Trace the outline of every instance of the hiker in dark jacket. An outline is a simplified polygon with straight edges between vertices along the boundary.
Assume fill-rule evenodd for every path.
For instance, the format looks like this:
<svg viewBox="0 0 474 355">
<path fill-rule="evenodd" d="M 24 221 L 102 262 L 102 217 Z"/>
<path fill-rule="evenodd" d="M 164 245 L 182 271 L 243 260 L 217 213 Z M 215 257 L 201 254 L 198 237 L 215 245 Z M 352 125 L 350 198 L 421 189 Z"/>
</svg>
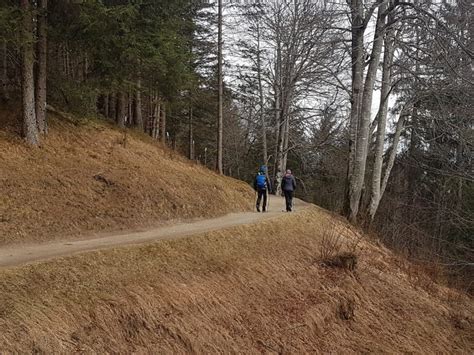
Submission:
<svg viewBox="0 0 474 355">
<path fill-rule="evenodd" d="M 260 211 L 260 205 L 263 196 L 262 212 L 266 212 L 267 208 L 267 203 L 268 193 L 271 189 L 271 185 L 266 173 L 266 166 L 262 165 L 254 180 L 254 188 L 258 195 L 256 203 L 256 208 L 259 213 Z"/>
<path fill-rule="evenodd" d="M 292 175 L 291 170 L 287 170 L 286 173 L 282 179 L 281 185 L 281 189 L 283 190 L 285 198 L 286 204 L 286 209 L 287 213 L 292 211 L 293 201 L 293 194 L 296 188 L 296 181 L 294 176 Z"/>
</svg>

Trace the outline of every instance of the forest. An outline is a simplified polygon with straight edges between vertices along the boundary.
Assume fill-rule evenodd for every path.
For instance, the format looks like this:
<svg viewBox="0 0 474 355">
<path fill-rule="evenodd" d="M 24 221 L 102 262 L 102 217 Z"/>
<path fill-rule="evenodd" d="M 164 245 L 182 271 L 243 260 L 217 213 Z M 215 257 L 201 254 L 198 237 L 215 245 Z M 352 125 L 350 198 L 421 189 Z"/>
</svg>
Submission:
<svg viewBox="0 0 474 355">
<path fill-rule="evenodd" d="M 202 165 L 226 175 L 251 182 L 259 166 L 265 164 L 277 195 L 283 173 L 290 168 L 297 178 L 299 197 L 347 217 L 350 222 L 368 229 L 387 246 L 421 264 L 444 266 L 457 286 L 472 290 L 474 270 L 474 121 L 472 117 L 474 106 L 474 5 L 469 0 L 272 0 L 262 1 L 134 0 L 0 0 L 0 104 L 21 109 L 12 129 L 33 149 L 39 149 L 48 138 L 48 113 L 57 112 L 109 121 L 122 129 L 142 132 Z"/>
</svg>

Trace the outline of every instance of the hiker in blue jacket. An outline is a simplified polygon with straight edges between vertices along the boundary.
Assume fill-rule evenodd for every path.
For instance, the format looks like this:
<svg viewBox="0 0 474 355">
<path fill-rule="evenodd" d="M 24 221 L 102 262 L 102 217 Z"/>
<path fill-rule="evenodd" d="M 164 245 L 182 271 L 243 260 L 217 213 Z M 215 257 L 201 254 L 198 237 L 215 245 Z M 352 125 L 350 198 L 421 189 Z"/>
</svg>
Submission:
<svg viewBox="0 0 474 355">
<path fill-rule="evenodd" d="M 256 203 L 256 208 L 259 213 L 260 211 L 260 205 L 263 196 L 263 199 L 262 211 L 266 213 L 267 207 L 268 191 L 272 190 L 271 189 L 271 185 L 266 173 L 267 171 L 266 166 L 262 165 L 259 170 L 254 180 L 254 188 L 258 195 Z"/>
<path fill-rule="evenodd" d="M 286 173 L 282 179 L 281 186 L 281 188 L 284 193 L 286 204 L 286 209 L 287 213 L 292 211 L 293 203 L 293 194 L 296 189 L 296 182 L 295 178 L 292 174 L 291 170 L 287 170 Z"/>
</svg>

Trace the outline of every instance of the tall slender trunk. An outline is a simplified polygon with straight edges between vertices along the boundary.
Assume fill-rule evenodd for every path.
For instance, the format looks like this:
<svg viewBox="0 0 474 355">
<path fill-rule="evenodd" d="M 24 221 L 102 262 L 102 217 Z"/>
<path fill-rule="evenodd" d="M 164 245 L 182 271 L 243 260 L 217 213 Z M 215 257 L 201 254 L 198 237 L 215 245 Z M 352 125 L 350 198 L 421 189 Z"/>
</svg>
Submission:
<svg viewBox="0 0 474 355">
<path fill-rule="evenodd" d="M 189 112 L 189 158 L 190 160 L 194 160 L 194 144 L 193 125 L 193 109 L 190 105 Z"/>
<path fill-rule="evenodd" d="M 281 170 L 284 174 L 285 170 L 286 172 L 288 159 L 289 146 L 289 142 L 290 122 L 290 116 L 286 115 L 285 123 L 284 136 L 284 140 L 282 156 L 282 165 Z"/>
<path fill-rule="evenodd" d="M 276 169 L 275 190 L 276 195 L 279 196 L 282 194 L 281 187 L 281 183 L 284 172 L 283 162 L 285 134 L 286 130 L 286 118 L 283 117 L 283 115 L 280 115 L 280 120 L 278 129 L 279 131 L 279 139 L 277 143 Z"/>
<path fill-rule="evenodd" d="M 256 24 L 257 36 L 257 74 L 259 97 L 260 115 L 260 119 L 262 127 L 262 153 L 263 163 L 266 164 L 268 163 L 268 153 L 267 144 L 266 127 L 264 107 L 264 97 L 262 81 L 261 55 L 260 50 L 260 28 L 258 20 Z M 268 168 L 267 170 L 267 176 L 268 174 Z"/>
<path fill-rule="evenodd" d="M 33 19 L 33 14 L 29 0 L 20 0 L 21 9 L 23 10 L 22 29 L 22 39 L 24 42 L 22 48 L 22 94 L 23 128 L 25 138 L 28 143 L 34 146 L 39 145 L 39 136 L 36 119 L 35 104 L 34 66 L 34 42 Z"/>
<path fill-rule="evenodd" d="M 386 189 L 391 172 L 392 168 L 393 168 L 400 139 L 405 123 L 406 115 L 406 111 L 402 109 L 399 119 L 397 123 L 392 145 L 389 157 L 386 166 L 382 182 L 381 185 L 380 194 L 382 197 Z"/>
<path fill-rule="evenodd" d="M 113 92 L 109 94 L 109 118 L 113 119 L 115 122 L 117 119 L 117 93 Z"/>
<path fill-rule="evenodd" d="M 373 47 L 365 80 L 362 98 L 361 110 L 357 135 L 357 142 L 356 146 L 354 167 L 350 189 L 350 210 L 349 219 L 352 223 L 356 221 L 359 213 L 359 209 L 361 202 L 362 191 L 364 187 L 365 174 L 368 149 L 368 141 L 371 116 L 372 103 L 373 93 L 377 70 L 380 60 L 381 53 L 383 45 L 383 41 L 385 24 L 385 15 L 386 3 L 384 3 L 378 8 L 377 22 L 374 35 Z"/>
<path fill-rule="evenodd" d="M 391 89 L 391 82 L 392 66 L 394 51 L 393 34 L 393 30 L 389 30 L 384 42 L 385 43 L 383 63 L 383 67 L 381 93 L 378 116 L 377 117 L 377 132 L 375 146 L 374 164 L 372 176 L 371 191 L 371 199 L 368 214 L 371 222 L 374 218 L 382 197 L 381 186 L 383 158 L 386 130 L 389 96 Z M 397 147 L 394 148 L 396 152 Z"/>
<path fill-rule="evenodd" d="M 281 44 L 278 32 L 277 35 L 277 46 L 275 66 L 274 100 L 275 122 L 275 136 L 276 134 L 275 144 L 273 180 L 274 184 L 274 190 L 276 195 L 281 195 L 281 181 L 283 174 L 281 168 L 280 160 L 283 147 L 283 124 L 282 120 L 281 97 Z"/>
<path fill-rule="evenodd" d="M 351 5 L 352 27 L 351 31 L 352 35 L 351 53 L 352 75 L 351 109 L 349 127 L 349 155 L 347 171 L 346 194 L 344 209 L 344 213 L 349 217 L 351 213 L 351 196 L 352 192 L 355 188 L 353 179 L 357 144 L 357 140 L 362 97 L 363 78 L 364 66 L 364 33 L 365 29 L 363 26 L 363 4 L 362 0 L 352 0 Z"/>
<path fill-rule="evenodd" d="M 223 68 L 222 35 L 222 0 L 218 0 L 218 107 L 217 142 L 217 156 L 216 169 L 219 174 L 223 174 L 223 72 Z"/>
<path fill-rule="evenodd" d="M 37 71 L 36 94 L 36 117 L 39 133 L 46 134 L 47 132 L 46 102 L 47 98 L 47 4 L 47 0 L 38 0 L 39 11 L 37 25 L 37 34 L 38 38 L 37 49 Z"/>
<path fill-rule="evenodd" d="M 134 125 L 136 123 L 134 120 L 134 112 L 135 114 L 134 105 L 134 93 L 131 92 L 133 91 L 129 91 L 126 96 L 127 104 L 127 109 L 126 124 L 130 126 Z"/>
<path fill-rule="evenodd" d="M 120 128 L 125 128 L 126 123 L 127 107 L 127 102 L 125 93 L 121 90 L 117 95 L 117 123 Z"/>
<path fill-rule="evenodd" d="M 6 99 L 10 98 L 9 97 L 8 88 L 8 65 L 7 54 L 8 56 L 7 49 L 7 42 L 5 38 L 1 43 L 2 48 L 1 52 L 2 54 L 1 65 L 0 78 L 1 92 L 1 96 Z"/>
<path fill-rule="evenodd" d="M 142 111 L 142 102 L 141 83 L 141 79 L 137 79 L 137 89 L 135 93 L 135 104 L 134 108 L 135 108 L 134 116 L 134 120 L 136 125 L 139 129 L 139 130 L 143 132 L 144 130 L 144 125 Z"/>
<path fill-rule="evenodd" d="M 153 110 L 152 119 L 151 134 L 152 138 L 153 138 L 157 140 L 159 139 L 159 127 L 161 111 L 161 102 L 158 97 L 154 94 L 153 103 Z"/>
<path fill-rule="evenodd" d="M 161 106 L 161 115 L 159 123 L 159 126 L 160 140 L 162 143 L 166 143 L 166 119 L 167 111 L 166 113 L 166 108 L 167 108 L 165 103 L 164 102 Z"/>
<path fill-rule="evenodd" d="M 287 169 L 287 165 L 289 149 L 289 142 L 290 124 L 291 112 L 290 114 L 291 107 L 291 103 L 293 99 L 293 93 L 294 91 L 290 84 L 291 80 L 288 80 L 288 88 L 287 92 L 283 111 L 285 119 L 284 132 L 284 140 L 282 154 L 282 163 L 281 170 L 283 175 Z"/>
<path fill-rule="evenodd" d="M 104 96 L 103 94 L 104 103 L 103 101 L 104 109 L 104 115 L 105 117 L 109 117 L 109 94 L 105 94 Z"/>
</svg>

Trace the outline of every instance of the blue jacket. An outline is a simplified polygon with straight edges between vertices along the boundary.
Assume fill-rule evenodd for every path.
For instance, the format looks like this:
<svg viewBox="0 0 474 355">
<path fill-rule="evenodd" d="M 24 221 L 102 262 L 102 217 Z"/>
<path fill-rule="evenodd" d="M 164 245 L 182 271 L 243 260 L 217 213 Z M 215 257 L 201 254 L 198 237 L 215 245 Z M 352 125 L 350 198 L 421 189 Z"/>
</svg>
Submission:
<svg viewBox="0 0 474 355">
<path fill-rule="evenodd" d="M 257 176 L 265 174 L 261 172 L 260 172 L 255 176 L 254 181 L 254 188 L 257 192 L 258 189 L 257 184 Z M 271 191 L 271 185 L 270 181 L 267 176 L 266 179 L 266 189 L 267 191 Z"/>
</svg>

